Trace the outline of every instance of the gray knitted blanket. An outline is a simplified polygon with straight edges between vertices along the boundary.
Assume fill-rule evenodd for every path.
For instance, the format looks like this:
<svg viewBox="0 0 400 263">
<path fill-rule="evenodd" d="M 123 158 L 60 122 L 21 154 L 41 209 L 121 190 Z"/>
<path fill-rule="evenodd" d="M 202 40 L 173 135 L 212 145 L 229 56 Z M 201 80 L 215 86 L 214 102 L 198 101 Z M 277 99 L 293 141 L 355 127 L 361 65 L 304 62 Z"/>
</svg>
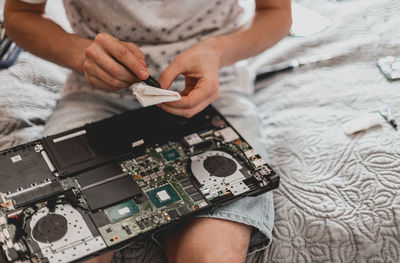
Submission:
<svg viewBox="0 0 400 263">
<path fill-rule="evenodd" d="M 304 38 L 288 37 L 257 59 L 255 64 L 274 63 L 305 56 L 333 54 L 333 59 L 289 72 L 276 75 L 258 85 L 261 90 L 253 96 L 263 123 L 264 144 L 269 155 L 268 160 L 281 176 L 281 186 L 275 193 L 276 222 L 271 246 L 267 249 L 249 257 L 247 262 L 400 262 L 400 132 L 385 124 L 348 137 L 344 134 L 341 125 L 345 122 L 389 106 L 400 123 L 400 82 L 391 82 L 385 79 L 376 66 L 378 58 L 389 55 L 400 56 L 400 2 L 396 0 L 363 0 L 323 1 L 301 0 L 300 3 L 332 19 L 332 24 L 326 31 Z M 0 71 L 0 148 L 2 149 L 40 138 L 44 124 L 55 106 L 65 79 L 66 70 L 37 58 L 27 53 L 23 53 L 17 64 L 8 70 Z M 164 262 L 164 257 L 158 248 L 141 252 L 129 262 Z M 66 27 L 59 1 L 49 1 L 53 16 Z"/>
</svg>

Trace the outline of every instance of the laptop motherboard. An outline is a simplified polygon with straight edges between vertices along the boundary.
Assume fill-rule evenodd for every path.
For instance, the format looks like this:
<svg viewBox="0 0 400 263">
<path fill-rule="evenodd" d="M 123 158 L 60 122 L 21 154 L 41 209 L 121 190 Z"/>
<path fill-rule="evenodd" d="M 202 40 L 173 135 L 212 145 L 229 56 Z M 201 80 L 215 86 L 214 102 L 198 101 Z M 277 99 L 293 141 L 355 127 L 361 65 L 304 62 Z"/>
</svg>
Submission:
<svg viewBox="0 0 400 263">
<path fill-rule="evenodd" d="M 253 196 L 278 188 L 279 178 L 271 168 L 221 115 L 211 106 L 190 120 L 170 115 L 154 107 L 133 111 L 57 135 L 46 137 L 41 140 L 17 147 L 0 153 L 0 242 L 5 262 L 71 262 L 84 260 L 107 251 L 123 247 L 140 238 L 146 238 L 167 228 L 180 223 L 195 215 L 246 196 Z"/>
</svg>

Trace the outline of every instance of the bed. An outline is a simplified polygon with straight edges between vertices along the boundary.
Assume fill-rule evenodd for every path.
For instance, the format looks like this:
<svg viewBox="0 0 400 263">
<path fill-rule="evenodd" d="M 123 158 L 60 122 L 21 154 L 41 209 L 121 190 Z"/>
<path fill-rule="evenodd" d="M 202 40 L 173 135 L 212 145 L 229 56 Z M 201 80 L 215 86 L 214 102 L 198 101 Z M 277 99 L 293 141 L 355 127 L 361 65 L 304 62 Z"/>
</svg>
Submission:
<svg viewBox="0 0 400 263">
<path fill-rule="evenodd" d="M 281 187 L 274 192 L 276 217 L 272 243 L 269 248 L 249 256 L 247 262 L 400 262 L 400 134 L 387 123 L 350 136 L 344 135 L 342 123 L 390 106 L 395 118 L 400 122 L 400 81 L 388 81 L 375 66 L 379 57 L 400 55 L 399 29 L 400 21 L 400 2 L 396 0 L 362 0 L 324 1 L 300 0 L 301 4 L 317 11 L 331 19 L 333 24 L 326 30 L 308 37 L 288 37 L 257 59 L 253 66 L 262 63 L 271 64 L 296 58 L 310 56 L 333 55 L 332 59 L 288 72 L 277 74 L 257 85 L 258 90 L 253 99 L 262 121 L 263 142 L 268 152 L 268 161 L 281 176 Z M 25 52 L 20 57 L 17 64 L 10 69 L 0 71 L 0 149 L 11 147 L 40 137 L 46 120 L 56 105 L 67 70 L 33 56 Z M 164 262 L 165 258 L 159 250 L 155 248 L 151 251 L 137 253 L 137 262 Z M 68 28 L 59 1 L 50 1 L 54 16 L 64 27 Z"/>
</svg>

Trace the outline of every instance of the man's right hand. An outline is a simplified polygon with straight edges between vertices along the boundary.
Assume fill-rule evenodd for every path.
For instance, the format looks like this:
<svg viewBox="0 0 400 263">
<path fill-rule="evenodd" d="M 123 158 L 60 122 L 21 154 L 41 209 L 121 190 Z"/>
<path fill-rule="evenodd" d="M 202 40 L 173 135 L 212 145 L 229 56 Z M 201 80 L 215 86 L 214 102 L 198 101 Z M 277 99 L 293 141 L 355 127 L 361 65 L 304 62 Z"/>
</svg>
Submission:
<svg viewBox="0 0 400 263">
<path fill-rule="evenodd" d="M 47 18 L 45 14 L 45 3 L 39 4 L 31 4 L 20 1 L 12 0 L 7 0 L 4 9 L 4 18 L 7 34 L 16 43 L 25 50 L 45 59 L 60 65 L 85 74 L 88 81 L 93 87 L 113 90 L 117 90 L 128 87 L 134 83 L 148 78 L 149 74 L 144 59 L 144 55 L 137 46 L 132 43 L 119 41 L 118 39 L 106 33 L 101 33 L 96 36 L 95 40 L 86 39 L 74 34 L 70 34 L 65 31 L 53 21 Z"/>
<path fill-rule="evenodd" d="M 85 51 L 85 56 L 82 67 L 82 71 L 86 77 L 90 85 L 96 88 L 99 88 L 111 90 L 117 90 L 130 87 L 134 83 L 147 79 L 149 75 L 144 59 L 144 55 L 136 45 L 130 42 L 123 42 L 112 36 L 106 33 L 101 33 L 96 36 L 94 41 L 89 45 Z M 136 76 L 132 75 L 132 71 Z"/>
</svg>

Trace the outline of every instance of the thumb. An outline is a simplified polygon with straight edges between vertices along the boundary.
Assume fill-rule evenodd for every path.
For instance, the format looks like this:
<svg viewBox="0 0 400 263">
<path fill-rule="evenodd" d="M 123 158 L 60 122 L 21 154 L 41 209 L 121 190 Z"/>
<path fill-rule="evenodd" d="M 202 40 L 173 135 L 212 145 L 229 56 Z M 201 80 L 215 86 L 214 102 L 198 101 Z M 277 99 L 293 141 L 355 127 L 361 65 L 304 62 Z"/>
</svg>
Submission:
<svg viewBox="0 0 400 263">
<path fill-rule="evenodd" d="M 184 68 L 178 63 L 174 60 L 162 73 L 160 76 L 159 81 L 160 84 L 163 89 L 169 89 L 171 86 L 173 82 L 178 76 L 184 72 Z"/>
</svg>

